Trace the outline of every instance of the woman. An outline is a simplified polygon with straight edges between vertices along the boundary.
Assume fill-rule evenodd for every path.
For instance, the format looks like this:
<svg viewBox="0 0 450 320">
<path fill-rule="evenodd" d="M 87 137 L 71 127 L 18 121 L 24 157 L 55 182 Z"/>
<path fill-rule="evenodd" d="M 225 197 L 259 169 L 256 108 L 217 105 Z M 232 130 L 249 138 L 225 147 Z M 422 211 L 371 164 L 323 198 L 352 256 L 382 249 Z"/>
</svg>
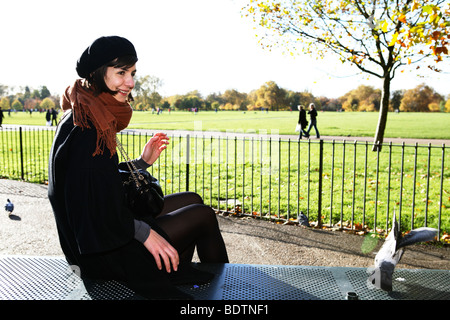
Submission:
<svg viewBox="0 0 450 320">
<path fill-rule="evenodd" d="M 307 139 L 309 136 L 309 135 L 305 130 L 305 129 L 308 125 L 308 122 L 306 118 L 306 112 L 303 105 L 299 105 L 298 107 L 299 113 L 298 127 L 299 135 L 299 139 L 302 139 L 303 134 Z"/>
<path fill-rule="evenodd" d="M 309 126 L 307 130 L 308 136 L 311 130 L 313 126 L 314 127 L 316 134 L 316 138 L 320 139 L 320 135 L 317 126 L 317 111 L 316 111 L 314 103 L 310 103 L 309 108 L 308 114 L 310 115 L 310 122 Z"/>
<path fill-rule="evenodd" d="M 150 299 L 191 298 L 175 288 L 176 284 L 203 283 L 211 280 L 212 275 L 195 269 L 189 265 L 196 247 L 201 262 L 228 263 L 226 248 L 218 226 L 216 215 L 210 207 L 204 205 L 200 196 L 189 191 L 166 196 L 163 211 L 158 217 L 145 222 L 134 219 L 133 214 L 124 205 L 124 195 L 118 169 L 118 158 L 116 150 L 116 133 L 126 128 L 133 113 L 130 104 L 136 70 L 137 54 L 132 43 L 123 37 L 112 36 L 97 39 L 83 53 L 77 63 L 77 73 L 82 78 L 66 89 L 62 99 L 63 117 L 57 129 L 50 155 L 49 170 L 49 197 L 55 216 L 61 246 L 69 264 L 78 265 L 83 279 L 112 279 L 125 282 L 127 286 L 142 296 Z M 168 137 L 161 132 L 153 136 L 144 147 L 140 158 L 133 160 L 137 167 L 145 169 L 155 162 L 168 143 Z"/>
</svg>

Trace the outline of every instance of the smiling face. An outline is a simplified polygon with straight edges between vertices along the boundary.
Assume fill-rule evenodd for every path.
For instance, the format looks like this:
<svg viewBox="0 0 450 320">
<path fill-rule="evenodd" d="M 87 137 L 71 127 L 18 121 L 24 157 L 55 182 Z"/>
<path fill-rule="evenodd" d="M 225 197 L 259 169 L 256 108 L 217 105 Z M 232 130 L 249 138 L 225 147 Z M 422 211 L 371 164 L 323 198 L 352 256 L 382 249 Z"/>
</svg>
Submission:
<svg viewBox="0 0 450 320">
<path fill-rule="evenodd" d="M 107 87 L 112 91 L 117 92 L 113 97 L 120 102 L 127 102 L 132 89 L 133 89 L 135 84 L 134 77 L 136 73 L 136 64 L 131 67 L 119 67 L 121 68 L 113 67 L 108 67 L 106 71 L 104 80 Z"/>
</svg>

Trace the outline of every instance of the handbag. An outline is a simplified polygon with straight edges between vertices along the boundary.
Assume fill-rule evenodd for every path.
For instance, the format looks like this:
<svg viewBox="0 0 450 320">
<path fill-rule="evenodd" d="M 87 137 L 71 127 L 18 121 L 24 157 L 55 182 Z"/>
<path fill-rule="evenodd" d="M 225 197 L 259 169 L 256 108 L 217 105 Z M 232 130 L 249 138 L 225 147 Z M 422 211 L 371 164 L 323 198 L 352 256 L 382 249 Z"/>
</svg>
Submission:
<svg viewBox="0 0 450 320">
<path fill-rule="evenodd" d="M 122 155 L 126 161 L 119 164 L 119 172 L 122 182 L 125 195 L 125 201 L 126 205 L 132 212 L 137 220 L 145 220 L 146 217 L 150 216 L 153 218 L 161 213 L 164 203 L 164 195 L 161 187 L 159 181 L 146 170 L 142 169 L 137 169 L 135 165 L 131 160 L 117 137 L 116 138 L 117 144 Z"/>
</svg>

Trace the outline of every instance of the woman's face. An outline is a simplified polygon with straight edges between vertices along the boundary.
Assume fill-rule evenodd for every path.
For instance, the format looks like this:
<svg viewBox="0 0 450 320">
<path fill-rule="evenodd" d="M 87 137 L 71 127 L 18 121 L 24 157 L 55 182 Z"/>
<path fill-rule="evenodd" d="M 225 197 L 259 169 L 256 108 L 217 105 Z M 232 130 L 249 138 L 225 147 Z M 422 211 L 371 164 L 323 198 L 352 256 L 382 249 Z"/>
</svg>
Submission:
<svg viewBox="0 0 450 320">
<path fill-rule="evenodd" d="M 105 76 L 105 82 L 108 88 L 113 91 L 117 91 L 117 94 L 114 95 L 114 98 L 120 102 L 128 102 L 128 97 L 135 85 L 134 78 L 136 71 L 136 65 L 131 66 L 133 67 L 127 68 L 122 68 L 108 67 Z"/>
</svg>

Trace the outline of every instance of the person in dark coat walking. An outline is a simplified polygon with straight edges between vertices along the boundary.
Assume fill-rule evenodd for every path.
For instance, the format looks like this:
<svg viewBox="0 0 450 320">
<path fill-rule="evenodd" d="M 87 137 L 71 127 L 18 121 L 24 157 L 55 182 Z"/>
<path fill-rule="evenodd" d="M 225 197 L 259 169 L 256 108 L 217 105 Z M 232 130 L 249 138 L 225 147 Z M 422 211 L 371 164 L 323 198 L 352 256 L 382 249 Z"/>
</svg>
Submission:
<svg viewBox="0 0 450 320">
<path fill-rule="evenodd" d="M 308 136 L 311 130 L 313 126 L 314 128 L 316 133 L 316 137 L 320 139 L 320 135 L 317 126 L 317 111 L 316 111 L 314 103 L 311 103 L 309 106 L 310 111 L 309 109 L 308 113 L 310 116 L 310 122 L 309 126 L 307 130 Z"/>
<path fill-rule="evenodd" d="M 300 138 L 301 140 L 303 135 L 308 138 L 309 136 L 308 131 L 307 133 L 305 129 L 307 128 L 308 124 L 308 122 L 306 118 L 306 112 L 303 105 L 299 105 L 298 107 L 299 113 L 299 118 L 298 123 L 299 127 L 299 140 Z"/>
<path fill-rule="evenodd" d="M 52 107 L 51 111 L 52 118 L 51 123 L 52 126 L 54 122 L 55 126 L 57 125 L 57 116 L 58 112 L 53 108 Z"/>
<path fill-rule="evenodd" d="M 3 112 L 0 106 L 0 127 L 2 127 L 2 124 L 4 116 Z"/>
<path fill-rule="evenodd" d="M 162 212 L 154 219 L 150 217 L 144 221 L 136 219 L 131 211 L 126 207 L 122 183 L 119 173 L 119 160 L 116 149 L 116 134 L 128 126 L 132 113 L 130 103 L 136 69 L 137 55 L 132 43 L 124 38 L 113 36 L 97 38 L 83 53 L 77 63 L 77 73 L 82 78 L 66 89 L 62 99 L 63 116 L 57 128 L 50 153 L 48 194 L 55 218 L 61 247 L 69 264 L 79 266 L 82 280 L 112 280 L 121 281 L 140 296 L 150 299 L 190 299 L 189 295 L 175 287 L 180 284 L 203 284 L 211 280 L 214 275 L 194 268 L 191 263 L 195 248 L 201 262 L 228 263 L 226 247 L 220 232 L 216 215 L 212 208 L 206 205 L 198 194 L 191 192 L 183 192 L 166 195 Z M 140 169 L 146 169 L 154 163 L 169 143 L 167 134 L 157 132 L 145 145 L 140 157 L 131 161 Z"/>
<path fill-rule="evenodd" d="M 49 109 L 47 109 L 45 119 L 46 117 L 46 124 L 47 126 L 51 126 L 51 110 Z"/>
</svg>

